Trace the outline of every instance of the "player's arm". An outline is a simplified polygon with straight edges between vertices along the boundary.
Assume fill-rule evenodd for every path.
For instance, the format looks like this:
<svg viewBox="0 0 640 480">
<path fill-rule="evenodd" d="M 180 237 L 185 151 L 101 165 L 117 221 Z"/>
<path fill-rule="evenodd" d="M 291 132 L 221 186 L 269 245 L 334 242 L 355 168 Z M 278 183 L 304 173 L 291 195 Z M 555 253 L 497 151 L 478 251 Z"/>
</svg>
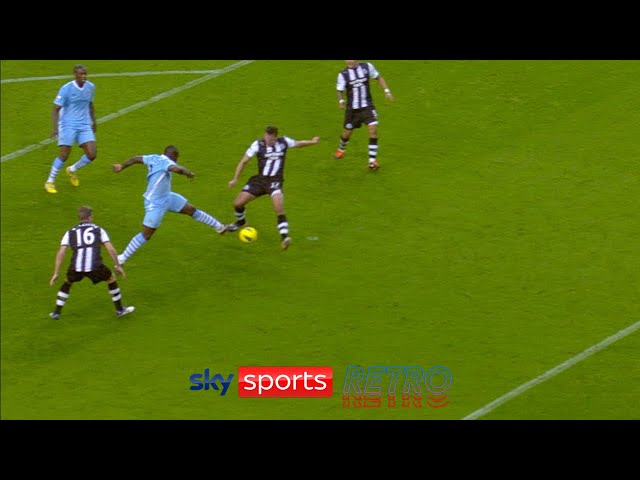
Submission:
<svg viewBox="0 0 640 480">
<path fill-rule="evenodd" d="M 97 124 L 95 116 L 95 112 L 93 102 L 90 102 L 89 106 L 89 110 L 90 116 L 92 123 L 92 130 L 95 132 L 97 129 Z"/>
<path fill-rule="evenodd" d="M 144 163 L 143 158 L 142 156 L 135 156 L 137 157 L 132 157 L 125 161 L 119 164 L 113 164 L 112 167 L 113 172 L 118 173 L 130 166 L 136 164 L 142 164 Z"/>
<path fill-rule="evenodd" d="M 229 188 L 231 188 L 235 186 L 243 170 L 249 161 L 251 157 L 250 157 L 246 154 L 245 154 L 236 167 L 234 174 L 234 177 L 228 183 Z"/>
<path fill-rule="evenodd" d="M 385 95 L 386 98 L 392 101 L 394 100 L 394 97 L 390 91 L 386 82 L 384 78 L 380 75 L 376 78 L 376 80 L 380 86 L 384 91 Z"/>
<path fill-rule="evenodd" d="M 178 165 L 172 165 L 168 167 L 169 171 L 187 176 L 189 179 L 194 178 L 195 174 L 182 166 Z"/>
<path fill-rule="evenodd" d="M 344 97 L 344 93 L 346 89 L 346 83 L 342 75 L 343 74 L 338 74 L 337 82 L 336 86 L 337 92 L 337 97 L 339 108 L 344 109 L 346 105 L 346 101 Z"/>
<path fill-rule="evenodd" d="M 62 107 L 54 104 L 54 106 L 52 110 L 52 132 L 51 136 L 55 138 L 58 134 L 59 118 L 60 111 Z"/>
<path fill-rule="evenodd" d="M 63 260 L 66 251 L 68 246 L 66 245 L 61 245 L 56 255 L 54 270 L 54 272 L 50 280 L 50 286 L 54 286 L 55 282 L 59 275 L 59 270 Z"/>
<path fill-rule="evenodd" d="M 115 270 L 122 275 L 123 278 L 127 277 L 117 257 L 117 252 L 113 246 L 110 241 L 108 241 L 103 243 L 104 248 L 105 247 L 113 261 L 115 266 Z"/>
<path fill-rule="evenodd" d="M 304 140 L 296 141 L 294 145 L 295 148 L 299 148 L 313 145 L 317 144 L 320 140 L 320 136 L 316 136 L 309 140 Z"/>
</svg>

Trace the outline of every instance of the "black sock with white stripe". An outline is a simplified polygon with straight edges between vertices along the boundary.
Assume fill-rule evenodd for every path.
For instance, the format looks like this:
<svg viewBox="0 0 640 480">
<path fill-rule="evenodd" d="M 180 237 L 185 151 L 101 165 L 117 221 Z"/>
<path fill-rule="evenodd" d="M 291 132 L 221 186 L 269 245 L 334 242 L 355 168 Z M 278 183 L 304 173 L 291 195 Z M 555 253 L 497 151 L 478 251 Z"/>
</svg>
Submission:
<svg viewBox="0 0 640 480">
<path fill-rule="evenodd" d="M 345 138 L 341 136 L 340 139 L 339 146 L 339 150 L 345 151 L 349 142 L 349 139 L 345 139 Z"/>
<path fill-rule="evenodd" d="M 277 220 L 277 227 L 281 236 L 283 239 L 287 237 L 289 232 L 289 225 L 286 218 L 286 215 L 278 215 Z"/>
<path fill-rule="evenodd" d="M 116 311 L 121 311 L 123 307 L 121 301 L 121 293 L 116 280 L 112 283 L 108 284 L 108 289 L 114 303 Z"/>
<path fill-rule="evenodd" d="M 65 282 L 61 287 L 57 294 L 55 314 L 60 314 L 62 309 L 66 302 L 69 297 L 69 293 L 71 288 L 71 284 L 65 281 Z"/>
<path fill-rule="evenodd" d="M 234 214 L 236 218 L 236 225 L 241 226 L 245 224 L 246 223 L 245 214 L 245 210 L 244 206 L 239 208 L 235 208 L 234 210 Z"/>
<path fill-rule="evenodd" d="M 376 161 L 378 149 L 378 139 L 376 138 L 370 138 L 369 141 L 369 163 L 372 163 Z"/>
</svg>

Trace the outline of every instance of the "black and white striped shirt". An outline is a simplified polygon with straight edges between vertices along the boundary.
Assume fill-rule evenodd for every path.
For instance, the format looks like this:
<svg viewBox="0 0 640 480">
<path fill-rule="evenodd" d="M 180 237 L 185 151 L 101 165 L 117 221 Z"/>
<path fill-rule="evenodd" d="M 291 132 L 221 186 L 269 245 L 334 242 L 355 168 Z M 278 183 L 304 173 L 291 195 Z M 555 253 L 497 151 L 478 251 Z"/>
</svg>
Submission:
<svg viewBox="0 0 640 480">
<path fill-rule="evenodd" d="M 258 172 L 260 175 L 282 181 L 283 177 L 287 148 L 294 148 L 296 143 L 294 139 L 284 136 L 278 138 L 273 146 L 268 146 L 263 138 L 253 142 L 246 152 L 247 157 L 251 158 L 256 154 L 258 161 Z"/>
<path fill-rule="evenodd" d="M 66 232 L 61 241 L 61 245 L 69 246 L 73 252 L 70 268 L 78 272 L 88 272 L 96 270 L 102 264 L 101 249 L 102 244 L 110 241 L 108 234 L 104 229 L 93 223 L 84 222 L 77 225 Z"/>
<path fill-rule="evenodd" d="M 360 62 L 356 68 L 346 68 L 339 72 L 336 87 L 338 91 L 347 92 L 347 100 L 346 107 L 349 109 L 359 109 L 369 107 L 374 107 L 370 87 L 369 79 L 378 79 L 379 73 L 371 63 L 367 62 Z"/>
</svg>

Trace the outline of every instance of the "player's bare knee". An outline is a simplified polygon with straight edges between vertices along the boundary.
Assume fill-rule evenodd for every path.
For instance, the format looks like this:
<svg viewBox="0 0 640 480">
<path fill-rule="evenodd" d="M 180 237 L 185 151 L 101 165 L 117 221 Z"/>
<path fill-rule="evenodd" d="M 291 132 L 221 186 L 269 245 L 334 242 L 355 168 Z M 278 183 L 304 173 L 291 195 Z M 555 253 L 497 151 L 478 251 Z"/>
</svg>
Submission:
<svg viewBox="0 0 640 480">
<path fill-rule="evenodd" d="M 180 213 L 185 214 L 192 216 L 195 213 L 196 209 L 193 205 L 187 203 L 180 211 Z"/>
</svg>

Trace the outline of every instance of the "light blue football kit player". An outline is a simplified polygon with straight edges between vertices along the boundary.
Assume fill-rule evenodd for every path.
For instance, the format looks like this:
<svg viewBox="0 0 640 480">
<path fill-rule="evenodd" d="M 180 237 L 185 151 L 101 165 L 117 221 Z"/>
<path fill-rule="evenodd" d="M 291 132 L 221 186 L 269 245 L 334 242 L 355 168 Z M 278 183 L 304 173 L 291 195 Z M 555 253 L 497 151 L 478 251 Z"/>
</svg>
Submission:
<svg viewBox="0 0 640 480">
<path fill-rule="evenodd" d="M 172 172 L 168 169 L 171 165 L 175 165 L 175 162 L 165 155 L 154 154 L 142 156 L 144 164 L 148 166 L 147 180 L 148 184 L 145 192 L 143 195 L 146 214 L 142 223 L 149 227 L 155 228 L 159 227 L 166 211 L 178 212 L 185 206 L 187 202 L 186 198 L 179 194 L 171 191 Z"/>
<path fill-rule="evenodd" d="M 95 132 L 97 126 L 93 103 L 95 92 L 95 85 L 87 79 L 87 69 L 81 65 L 76 65 L 73 70 L 75 79 L 61 87 L 55 99 L 52 114 L 53 128 L 52 137 L 58 137 L 59 154 L 53 162 L 48 178 L 45 184 L 45 190 L 50 193 L 57 193 L 55 182 L 56 177 L 67 159 L 74 143 L 78 145 L 84 150 L 84 154 L 74 165 L 67 167 L 66 172 L 73 186 L 79 186 L 79 180 L 76 174 L 77 170 L 91 163 L 97 156 Z"/>
<path fill-rule="evenodd" d="M 143 195 L 145 212 L 143 223 L 143 230 L 132 238 L 122 254 L 118 256 L 119 264 L 124 264 L 142 245 L 148 241 L 160 225 L 166 212 L 187 214 L 197 221 L 205 224 L 215 229 L 219 234 L 223 234 L 229 230 L 229 226 L 223 224 L 207 213 L 189 204 L 186 198 L 179 194 L 171 191 L 172 173 L 183 174 L 189 178 L 194 178 L 193 172 L 177 164 L 179 153 L 177 147 L 170 145 L 165 148 L 164 154 L 153 154 L 133 157 L 120 164 L 115 164 L 111 167 L 116 174 L 133 164 L 143 164 L 147 166 L 147 188 Z"/>
</svg>

